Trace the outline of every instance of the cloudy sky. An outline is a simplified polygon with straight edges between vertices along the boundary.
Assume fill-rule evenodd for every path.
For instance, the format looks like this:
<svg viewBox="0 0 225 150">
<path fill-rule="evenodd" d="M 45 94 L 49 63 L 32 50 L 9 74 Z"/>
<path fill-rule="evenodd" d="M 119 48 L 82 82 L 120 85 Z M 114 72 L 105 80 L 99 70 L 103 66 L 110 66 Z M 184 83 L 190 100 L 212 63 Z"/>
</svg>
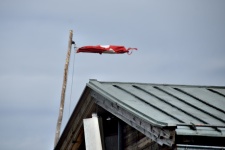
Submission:
<svg viewBox="0 0 225 150">
<path fill-rule="evenodd" d="M 140 82 L 174 84 L 209 85 L 225 86 L 225 0 L 219 0 L 141 0 L 137 1 L 125 0 L 95 0 L 89 1 L 67 0 L 62 1 L 56 0 L 0 0 L 0 7 L 0 121 L 0 149 L 9 150 L 45 150 L 53 149 L 54 139 L 62 86 L 64 66 L 70 29 L 74 31 L 73 39 L 77 46 L 105 44 L 123 45 L 127 47 L 137 47 L 139 51 L 134 51 L 132 55 L 125 54 L 121 55 L 76 54 L 73 68 L 74 49 L 72 50 L 62 130 L 63 130 L 69 117 L 89 79 L 96 79 L 100 81 Z"/>
</svg>

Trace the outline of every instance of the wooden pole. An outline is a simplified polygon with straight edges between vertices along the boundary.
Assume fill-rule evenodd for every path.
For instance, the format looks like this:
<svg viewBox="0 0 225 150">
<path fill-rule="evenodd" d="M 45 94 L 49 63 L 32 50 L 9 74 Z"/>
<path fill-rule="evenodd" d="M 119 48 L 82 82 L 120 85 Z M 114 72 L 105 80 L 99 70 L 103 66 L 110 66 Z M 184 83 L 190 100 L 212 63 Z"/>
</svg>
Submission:
<svg viewBox="0 0 225 150">
<path fill-rule="evenodd" d="M 62 88 L 61 95 L 61 100 L 60 104 L 59 113 L 57 124 L 55 136 L 55 139 L 54 146 L 56 146 L 58 142 L 60 135 L 60 131 L 63 115 L 64 106 L 65 96 L 66 88 L 67 84 L 68 68 L 70 60 L 71 48 L 73 43 L 72 39 L 73 35 L 73 31 L 71 29 L 70 31 L 68 45 L 68 50 L 65 64 L 64 71 L 64 75 Z"/>
</svg>

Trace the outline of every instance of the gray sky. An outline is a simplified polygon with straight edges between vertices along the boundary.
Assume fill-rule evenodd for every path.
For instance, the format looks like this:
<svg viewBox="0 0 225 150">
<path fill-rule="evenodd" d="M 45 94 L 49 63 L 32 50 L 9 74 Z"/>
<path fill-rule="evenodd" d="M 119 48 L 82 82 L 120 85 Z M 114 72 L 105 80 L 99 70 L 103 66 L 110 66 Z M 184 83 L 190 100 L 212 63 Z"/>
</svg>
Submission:
<svg viewBox="0 0 225 150">
<path fill-rule="evenodd" d="M 127 0 L 116 0 L 106 1 L 100 0 L 90 1 L 66 0 L 62 1 L 56 0 L 1 0 L 0 5 L 0 116 L 0 149 L 9 150 L 41 150 L 48 150 L 53 148 L 56 124 L 60 100 L 64 66 L 70 29 L 74 30 L 73 39 L 78 46 L 105 44 L 123 45 L 127 47 L 137 47 L 139 51 L 134 51 L 132 55 L 125 54 L 121 55 L 77 54 L 75 58 L 74 71 L 74 79 L 72 83 L 72 73 L 74 49 L 72 55 L 71 60 L 62 130 L 69 118 L 69 109 L 72 111 L 84 88 L 89 79 L 96 79 L 103 81 L 143 82 L 152 83 L 207 85 L 225 86 L 225 0 L 219 0 L 148 0 L 133 1 Z M 73 87 L 71 105 L 69 106 L 71 83 Z"/>
</svg>

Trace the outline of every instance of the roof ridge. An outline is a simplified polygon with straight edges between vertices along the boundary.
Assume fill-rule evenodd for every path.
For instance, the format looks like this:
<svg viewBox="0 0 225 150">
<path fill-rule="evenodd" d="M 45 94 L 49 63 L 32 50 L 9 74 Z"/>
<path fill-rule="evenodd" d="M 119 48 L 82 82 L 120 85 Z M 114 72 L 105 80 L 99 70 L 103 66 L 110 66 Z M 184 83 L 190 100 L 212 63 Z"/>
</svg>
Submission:
<svg viewBox="0 0 225 150">
<path fill-rule="evenodd" d="M 185 84 L 178 84 L 162 83 L 157 83 L 141 82 L 134 82 L 130 81 L 132 82 L 115 81 L 99 81 L 96 79 L 89 79 L 89 82 L 96 81 L 100 83 L 104 83 L 119 84 L 139 84 L 146 85 L 161 86 L 168 86 L 183 87 L 192 87 L 207 88 L 219 88 L 223 89 L 225 88 L 225 84 L 224 86 L 208 85 L 199 85 L 195 84 L 197 85 Z"/>
</svg>

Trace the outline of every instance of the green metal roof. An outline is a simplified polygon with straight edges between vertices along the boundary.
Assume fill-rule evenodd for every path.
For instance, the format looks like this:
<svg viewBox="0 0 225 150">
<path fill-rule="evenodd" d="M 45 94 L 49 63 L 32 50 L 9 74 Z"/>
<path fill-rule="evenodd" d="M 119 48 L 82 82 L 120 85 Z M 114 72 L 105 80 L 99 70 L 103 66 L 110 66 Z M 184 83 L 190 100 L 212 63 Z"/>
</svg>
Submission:
<svg viewBox="0 0 225 150">
<path fill-rule="evenodd" d="M 103 82 L 95 80 L 90 80 L 87 86 L 93 90 L 97 92 L 108 100 L 116 104 L 120 107 L 136 116 L 141 119 L 155 126 L 162 127 L 177 126 L 177 134 L 189 134 L 202 135 L 202 131 L 207 134 L 211 136 L 212 135 L 218 136 L 219 135 L 225 136 L 225 87 L 213 86 L 203 86 L 181 85 L 152 84 L 150 83 L 138 83 L 116 82 Z M 190 131 L 190 128 L 185 128 L 186 125 L 191 126 L 201 132 Z"/>
<path fill-rule="evenodd" d="M 195 147 L 207 145 L 205 146 L 224 146 L 221 141 L 225 141 L 225 87 L 217 86 L 203 86 L 181 85 L 156 84 L 146 83 L 116 82 L 104 82 L 91 79 L 87 84 L 57 144 L 55 149 L 65 149 L 73 147 L 79 147 L 82 141 L 83 132 L 82 127 L 82 120 L 89 117 L 93 112 L 102 113 L 98 106 L 102 107 L 106 111 L 110 112 L 110 114 L 123 121 L 159 144 L 171 147 L 176 143 L 178 148 L 194 147 L 186 144 L 194 144 Z"/>
<path fill-rule="evenodd" d="M 94 90 L 96 90 L 101 94 L 105 96 L 110 100 L 116 102 L 123 107 L 131 111 L 137 115 L 159 125 L 168 125 L 166 126 L 181 124 L 183 123 L 188 124 L 200 124 L 221 125 L 225 125 L 225 87 L 199 86 L 172 85 L 158 84 L 134 83 L 112 82 L 102 82 L 95 80 L 90 80 L 88 86 Z"/>
</svg>

